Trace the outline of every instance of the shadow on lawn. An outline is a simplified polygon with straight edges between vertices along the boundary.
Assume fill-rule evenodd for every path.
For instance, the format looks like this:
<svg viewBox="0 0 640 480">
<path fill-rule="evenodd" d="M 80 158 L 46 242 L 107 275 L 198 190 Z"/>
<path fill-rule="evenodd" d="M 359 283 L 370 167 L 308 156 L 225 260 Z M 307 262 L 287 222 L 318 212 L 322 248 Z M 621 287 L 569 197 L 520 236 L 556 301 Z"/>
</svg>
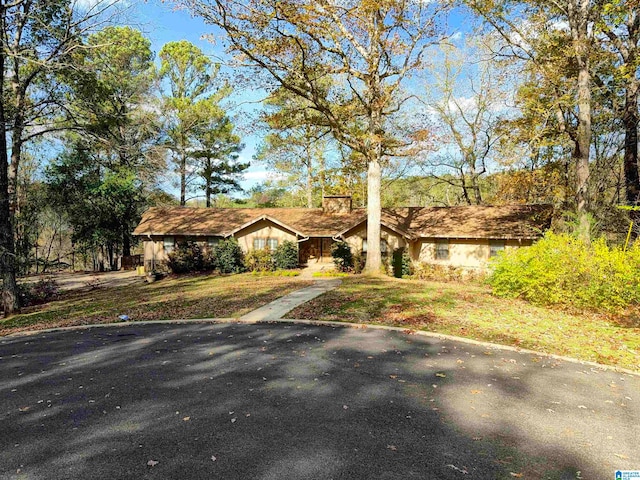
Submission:
<svg viewBox="0 0 640 480">
<path fill-rule="evenodd" d="M 0 334 L 36 327 L 45 328 L 96 323 L 119 322 L 119 315 L 127 315 L 132 321 L 195 318 L 211 318 L 240 316 L 281 296 L 291 290 L 304 287 L 312 283 L 293 280 L 242 278 L 217 277 L 222 283 L 179 278 L 175 281 L 159 282 L 126 287 L 99 289 L 87 292 L 66 292 L 59 299 L 48 304 L 26 309 L 21 313 L 0 323 Z"/>
<path fill-rule="evenodd" d="M 538 370 L 528 369 L 510 361 L 470 349 L 460 349 L 445 342 L 382 331 L 279 325 L 166 325 L 119 327 L 0 339 L 0 404 L 3 434 L 0 440 L 0 478 L 20 478 L 17 470 L 29 478 L 236 478 L 240 479 L 357 478 L 485 479 L 514 478 L 510 473 L 535 472 L 524 478 L 576 478 L 567 474 L 581 469 L 585 478 L 598 478 L 598 461 L 562 447 L 555 439 L 524 428 L 536 417 L 521 418 L 514 410 L 524 400 L 543 410 L 555 393 L 539 387 L 545 378 Z M 556 472 L 554 477 L 541 475 L 547 470 Z M 151 460 L 160 462 L 151 467 L 146 464 Z"/>
</svg>

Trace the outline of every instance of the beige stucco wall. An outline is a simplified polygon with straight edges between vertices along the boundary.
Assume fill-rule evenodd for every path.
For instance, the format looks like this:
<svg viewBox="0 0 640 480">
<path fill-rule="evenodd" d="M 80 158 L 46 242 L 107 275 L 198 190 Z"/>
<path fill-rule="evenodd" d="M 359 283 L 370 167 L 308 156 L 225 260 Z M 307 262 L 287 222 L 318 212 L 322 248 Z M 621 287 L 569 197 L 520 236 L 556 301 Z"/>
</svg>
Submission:
<svg viewBox="0 0 640 480">
<path fill-rule="evenodd" d="M 488 239 L 449 239 L 449 260 L 441 260 L 435 258 L 436 246 L 436 238 L 429 239 L 420 239 L 412 244 L 410 248 L 410 253 L 412 258 L 421 262 L 467 268 L 484 268 L 488 265 L 490 250 L 490 243 Z M 505 247 L 507 249 L 528 246 L 532 243 L 530 240 L 505 240 Z"/>
<path fill-rule="evenodd" d="M 363 247 L 363 241 L 367 236 L 366 224 L 358 228 L 350 231 L 344 235 L 345 241 L 350 246 L 353 253 L 361 252 Z M 381 231 L 381 239 L 383 239 L 387 242 L 388 248 L 388 255 L 392 254 L 395 249 L 407 246 L 405 240 L 399 235 L 386 227 L 382 226 Z"/>
<path fill-rule="evenodd" d="M 297 240 L 297 236 L 292 232 L 283 229 L 282 227 L 267 220 L 262 220 L 255 223 L 238 232 L 234 235 L 242 249 L 245 253 L 253 249 L 253 240 L 256 238 L 273 238 L 278 239 L 278 245 L 282 244 L 285 241 L 291 241 L 295 243 Z"/>
</svg>

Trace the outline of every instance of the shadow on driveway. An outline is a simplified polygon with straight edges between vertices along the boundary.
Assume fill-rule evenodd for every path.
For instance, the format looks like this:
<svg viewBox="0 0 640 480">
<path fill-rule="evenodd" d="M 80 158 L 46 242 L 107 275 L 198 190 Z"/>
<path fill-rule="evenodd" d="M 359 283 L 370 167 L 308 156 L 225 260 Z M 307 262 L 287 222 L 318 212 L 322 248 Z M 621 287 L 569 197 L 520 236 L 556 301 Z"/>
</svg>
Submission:
<svg viewBox="0 0 640 480">
<path fill-rule="evenodd" d="M 640 468 L 636 457 L 640 419 L 638 405 L 639 377 L 592 370 L 520 354 L 378 330 L 287 325 L 170 324 L 99 328 L 0 339 L 0 478 L 65 479 L 109 478 L 268 479 L 388 479 L 613 478 L 614 469 Z"/>
</svg>

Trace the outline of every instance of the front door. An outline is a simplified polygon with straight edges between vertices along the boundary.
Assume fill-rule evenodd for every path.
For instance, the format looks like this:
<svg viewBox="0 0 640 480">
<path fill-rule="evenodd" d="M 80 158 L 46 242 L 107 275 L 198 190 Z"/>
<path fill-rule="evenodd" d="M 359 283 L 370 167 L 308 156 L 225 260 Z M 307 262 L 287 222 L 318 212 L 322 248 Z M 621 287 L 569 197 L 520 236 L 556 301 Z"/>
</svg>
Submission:
<svg viewBox="0 0 640 480">
<path fill-rule="evenodd" d="M 331 255 L 331 247 L 334 242 L 332 238 L 321 238 L 315 237 L 300 243 L 299 246 L 299 258 L 300 264 L 330 262 L 332 258 Z"/>
</svg>

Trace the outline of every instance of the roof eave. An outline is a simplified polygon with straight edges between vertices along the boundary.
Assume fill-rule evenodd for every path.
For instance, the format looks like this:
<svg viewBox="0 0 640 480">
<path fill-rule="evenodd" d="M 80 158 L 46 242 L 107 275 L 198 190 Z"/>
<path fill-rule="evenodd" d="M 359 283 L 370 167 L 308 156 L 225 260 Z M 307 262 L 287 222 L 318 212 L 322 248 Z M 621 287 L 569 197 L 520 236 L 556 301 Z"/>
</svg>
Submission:
<svg viewBox="0 0 640 480">
<path fill-rule="evenodd" d="M 134 231 L 133 234 L 135 236 L 180 236 L 207 237 L 212 236 L 217 237 L 224 237 L 226 234 L 219 232 L 142 232 L 138 233 Z"/>
<path fill-rule="evenodd" d="M 456 239 L 467 240 L 477 240 L 481 239 L 486 240 L 496 239 L 501 240 L 536 240 L 542 237 L 542 235 L 534 236 L 511 236 L 489 235 L 473 235 L 469 236 L 465 235 L 444 235 L 430 234 L 426 235 L 421 233 L 415 239 L 436 238 Z"/>
</svg>

